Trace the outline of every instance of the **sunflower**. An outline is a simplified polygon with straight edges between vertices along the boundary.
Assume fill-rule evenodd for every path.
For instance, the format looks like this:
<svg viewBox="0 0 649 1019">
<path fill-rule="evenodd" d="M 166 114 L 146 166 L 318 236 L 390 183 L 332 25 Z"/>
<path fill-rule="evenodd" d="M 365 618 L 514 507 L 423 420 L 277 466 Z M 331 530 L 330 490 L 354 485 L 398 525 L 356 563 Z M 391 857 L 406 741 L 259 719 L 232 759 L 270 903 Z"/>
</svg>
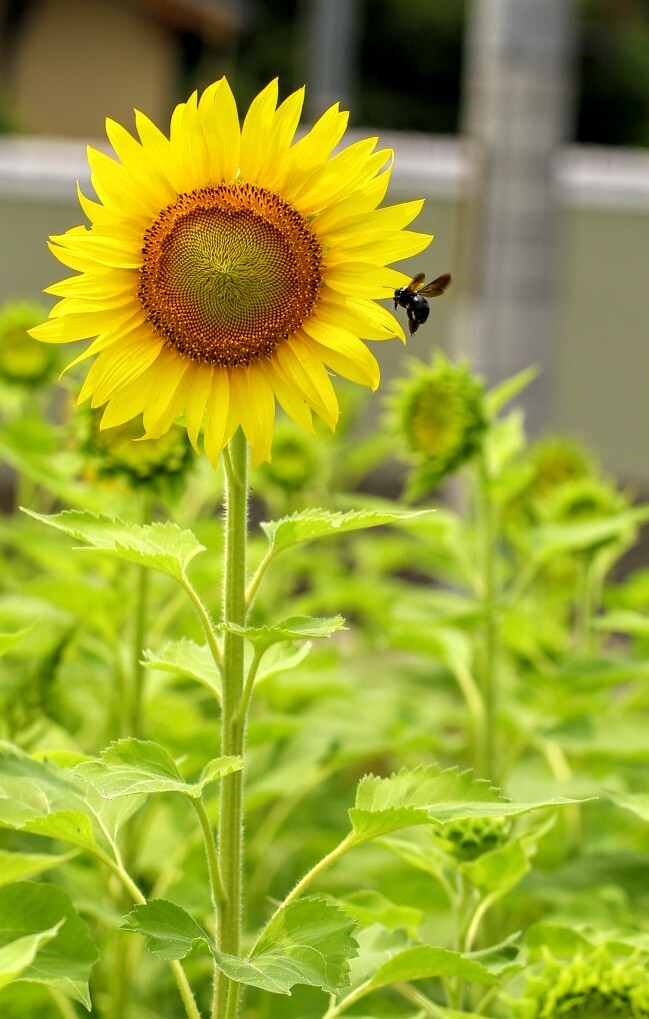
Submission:
<svg viewBox="0 0 649 1019">
<path fill-rule="evenodd" d="M 410 280 L 386 264 L 416 254 L 430 244 L 430 235 L 404 230 L 422 208 L 422 200 L 380 208 L 389 181 L 392 152 L 376 149 L 378 138 L 358 140 L 332 155 L 345 133 L 348 115 L 332 105 L 299 140 L 294 141 L 303 103 L 303 88 L 278 105 L 278 83 L 273 80 L 253 101 L 240 128 L 235 100 L 225 77 L 174 109 L 168 139 L 143 113 L 135 112 L 137 138 L 109 119 L 106 132 L 117 159 L 90 147 L 88 152 L 97 202 L 79 193 L 80 204 L 91 225 L 77 227 L 51 239 L 52 252 L 78 274 L 47 289 L 61 298 L 46 321 L 31 332 L 38 339 L 55 343 L 96 338 L 72 364 L 95 355 L 78 398 L 104 408 L 101 426 L 113 427 L 142 415 L 144 438 L 161 437 L 183 411 L 187 434 L 196 450 L 202 425 L 204 448 L 213 466 L 239 425 L 251 446 L 253 466 L 270 459 L 276 402 L 301 426 L 313 432 L 313 411 L 333 430 L 340 412 L 328 370 L 375 390 L 379 381 L 379 365 L 363 341 L 405 337 L 391 311 L 376 303 Z"/>
</svg>

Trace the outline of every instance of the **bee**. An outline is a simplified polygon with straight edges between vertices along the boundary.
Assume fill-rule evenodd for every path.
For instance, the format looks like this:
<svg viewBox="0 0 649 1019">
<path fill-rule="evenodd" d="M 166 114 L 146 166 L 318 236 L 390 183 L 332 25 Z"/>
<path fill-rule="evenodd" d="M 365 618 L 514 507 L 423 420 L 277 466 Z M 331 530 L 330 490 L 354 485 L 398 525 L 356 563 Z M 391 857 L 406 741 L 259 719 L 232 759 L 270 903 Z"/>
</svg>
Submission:
<svg viewBox="0 0 649 1019">
<path fill-rule="evenodd" d="M 407 313 L 410 335 L 412 336 L 417 330 L 428 318 L 430 309 L 426 297 L 434 297 L 442 295 L 451 282 L 451 275 L 447 273 L 441 275 L 431 282 L 424 286 L 425 274 L 421 273 L 414 277 L 408 286 L 396 289 L 394 293 L 394 303 L 395 309 L 399 306 L 405 309 Z"/>
</svg>

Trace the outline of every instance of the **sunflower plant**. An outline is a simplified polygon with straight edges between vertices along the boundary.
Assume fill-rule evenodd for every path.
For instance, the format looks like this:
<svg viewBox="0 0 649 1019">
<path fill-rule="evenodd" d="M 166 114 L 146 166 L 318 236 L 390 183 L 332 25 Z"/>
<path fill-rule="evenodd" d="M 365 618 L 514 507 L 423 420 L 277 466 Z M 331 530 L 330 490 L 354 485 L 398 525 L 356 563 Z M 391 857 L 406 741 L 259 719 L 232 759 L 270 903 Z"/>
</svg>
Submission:
<svg viewBox="0 0 649 1019">
<path fill-rule="evenodd" d="M 379 385 L 379 365 L 364 340 L 405 339 L 397 319 L 377 301 L 409 281 L 387 264 L 423 251 L 431 236 L 405 229 L 421 210 L 421 200 L 383 207 L 393 155 L 370 138 L 340 148 L 348 117 L 334 105 L 295 142 L 304 90 L 278 104 L 278 82 L 272 81 L 254 100 L 241 125 L 229 83 L 222 79 L 174 109 L 168 137 L 141 113 L 136 113 L 137 138 L 110 120 L 106 129 L 116 157 L 89 149 L 95 200 L 78 193 L 88 224 L 51 239 L 52 252 L 76 274 L 47 289 L 59 299 L 46 322 L 30 330 L 33 337 L 47 343 L 93 340 L 69 365 L 93 358 L 78 399 L 103 408 L 100 429 L 114 429 L 141 417 L 143 440 L 160 439 L 182 418 L 189 442 L 198 453 L 201 444 L 213 468 L 222 463 L 226 478 L 220 610 L 191 582 L 191 564 L 206 548 L 192 532 L 169 521 L 131 523 L 74 509 L 40 519 L 86 546 L 147 571 L 153 570 L 177 583 L 196 613 L 204 644 L 184 637 L 165 651 L 167 661 L 208 690 L 220 715 L 220 740 L 214 730 L 212 751 L 192 775 L 157 741 L 143 738 L 140 709 L 132 714 L 134 729 L 93 760 L 69 752 L 39 760 L 9 744 L 3 748 L 2 774 L 14 804 L 2 823 L 68 844 L 104 865 L 131 904 L 120 922 L 122 931 L 141 934 L 153 956 L 170 965 L 186 1016 L 236 1019 L 245 987 L 267 994 L 287 994 L 296 983 L 321 988 L 333 1000 L 350 979 L 350 963 L 358 954 L 354 919 L 336 904 L 309 891 L 320 873 L 353 848 L 396 828 L 391 808 L 385 815 L 364 789 L 349 833 L 335 850 L 309 869 L 252 936 L 245 930 L 242 872 L 246 730 L 255 686 L 307 641 L 332 636 L 343 620 L 289 616 L 273 625 L 252 626 L 249 613 L 268 568 L 289 548 L 325 537 L 396 521 L 399 513 L 362 511 L 343 514 L 310 510 L 264 525 L 267 549 L 251 571 L 247 556 L 249 469 L 271 459 L 276 404 L 309 432 L 314 413 L 334 429 L 339 407 L 329 371 L 374 389 Z M 65 997 L 91 1008 L 87 977 L 99 954 L 64 888 L 17 883 L 4 904 L 5 943 L 13 958 L 8 980 L 43 983 L 66 1015 Z M 131 873 L 137 842 L 137 814 L 145 798 L 174 793 L 185 800 L 204 850 L 210 900 L 193 912 L 154 890 L 148 897 Z M 449 798 L 447 785 L 431 780 L 429 799 L 422 800 L 404 774 L 389 795 L 398 811 L 398 828 L 416 819 L 429 824 L 429 800 Z M 121 934 L 114 948 L 117 1011 L 128 1001 L 128 972 Z M 210 991 L 196 994 L 188 973 L 208 967 L 212 972 Z M 135 639 L 143 637 L 143 597 L 139 599 Z M 321 1011 L 333 1016 L 344 1008 L 332 1004 Z M 142 703 L 141 675 L 136 700 Z"/>
</svg>

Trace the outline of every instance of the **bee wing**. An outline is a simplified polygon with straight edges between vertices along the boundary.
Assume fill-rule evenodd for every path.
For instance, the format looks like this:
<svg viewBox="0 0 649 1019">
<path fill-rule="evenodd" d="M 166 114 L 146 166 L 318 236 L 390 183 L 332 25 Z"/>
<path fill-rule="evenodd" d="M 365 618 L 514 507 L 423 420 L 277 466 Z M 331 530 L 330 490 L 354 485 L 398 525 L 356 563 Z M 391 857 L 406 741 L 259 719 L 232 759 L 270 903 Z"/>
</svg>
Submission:
<svg viewBox="0 0 649 1019">
<path fill-rule="evenodd" d="M 418 291 L 420 287 L 423 283 L 425 279 L 425 273 L 418 273 L 412 280 L 404 289 L 409 292 L 414 293 Z"/>
<path fill-rule="evenodd" d="M 419 295 L 433 297 L 442 295 L 451 282 L 452 276 L 447 273 L 440 276 L 419 290 Z"/>
</svg>

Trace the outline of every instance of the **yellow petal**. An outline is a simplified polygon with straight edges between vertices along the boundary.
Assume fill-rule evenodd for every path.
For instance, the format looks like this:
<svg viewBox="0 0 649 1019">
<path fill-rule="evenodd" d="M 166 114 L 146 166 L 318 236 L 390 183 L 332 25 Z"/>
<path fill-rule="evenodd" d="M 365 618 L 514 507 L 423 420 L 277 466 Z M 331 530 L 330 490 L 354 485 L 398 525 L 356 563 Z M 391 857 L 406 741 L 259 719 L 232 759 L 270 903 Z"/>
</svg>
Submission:
<svg viewBox="0 0 649 1019">
<path fill-rule="evenodd" d="M 183 407 L 188 387 L 188 382 L 191 377 L 191 361 L 187 358 L 179 357 L 177 353 L 164 347 L 156 361 L 155 370 L 158 376 L 158 384 L 152 392 L 144 409 L 143 420 L 146 438 L 158 438 L 167 431 Z"/>
<path fill-rule="evenodd" d="M 153 161 L 141 145 L 123 126 L 108 118 L 106 122 L 106 133 L 111 144 L 127 173 L 139 189 L 142 204 L 152 216 L 172 201 L 175 196 L 175 191 L 169 178 L 165 173 L 164 167 Z"/>
<path fill-rule="evenodd" d="M 198 446 L 198 437 L 203 418 L 212 387 L 213 377 L 213 368 L 209 365 L 196 364 L 193 369 L 185 406 L 185 418 L 188 435 L 191 443 L 196 452 L 200 452 Z"/>
<path fill-rule="evenodd" d="M 326 237 L 326 244 L 339 246 L 358 244 L 359 239 L 378 235 L 385 235 L 404 228 L 412 222 L 420 212 L 424 203 L 423 199 L 377 209 L 375 207 L 368 211 L 358 207 L 358 199 L 355 195 L 356 211 L 352 213 L 348 198 L 314 218 L 313 225 L 319 236 Z M 340 215 L 346 205 L 350 208 L 350 216 Z"/>
<path fill-rule="evenodd" d="M 290 385 L 286 377 L 282 371 L 276 358 L 271 359 L 263 359 L 259 362 L 259 366 L 268 380 L 279 403 L 287 415 L 308 431 L 314 433 L 311 409 L 304 396 Z"/>
<path fill-rule="evenodd" d="M 91 394 L 93 407 L 102 405 L 116 392 L 141 374 L 154 363 L 163 348 L 162 342 L 152 340 L 148 343 L 143 344 L 141 339 L 127 340 L 100 353 L 90 368 L 78 400 L 82 402 Z"/>
<path fill-rule="evenodd" d="M 260 178 L 266 187 L 276 190 L 283 191 L 283 183 L 285 175 L 289 169 L 288 152 L 298 125 L 304 100 L 304 87 L 289 96 L 278 108 L 273 119 L 271 136 L 265 156 L 264 164 L 260 169 Z"/>
<path fill-rule="evenodd" d="M 135 113 L 136 126 L 143 148 L 156 164 L 163 169 L 173 188 L 178 194 L 186 189 L 186 183 L 183 165 L 176 155 L 170 142 L 154 123 L 137 109 Z"/>
<path fill-rule="evenodd" d="M 150 391 L 158 383 L 157 375 L 153 370 L 144 373 L 126 385 L 112 396 L 106 405 L 100 423 L 101 429 L 119 426 L 139 416 L 146 405 Z"/>
<path fill-rule="evenodd" d="M 317 317 L 330 322 L 333 317 L 334 325 L 340 317 L 340 324 L 366 339 L 377 340 L 391 339 L 395 337 L 405 343 L 405 335 L 401 326 L 395 316 L 388 308 L 373 301 L 346 296 L 327 287 L 315 311 Z"/>
<path fill-rule="evenodd" d="M 338 419 L 339 411 L 337 399 L 331 381 L 322 361 L 318 359 L 303 345 L 291 338 L 277 346 L 274 356 L 292 388 L 301 393 L 310 405 L 330 428 L 334 429 Z"/>
<path fill-rule="evenodd" d="M 241 135 L 240 170 L 242 179 L 251 182 L 257 181 L 265 160 L 265 155 L 268 148 L 273 118 L 277 104 L 278 90 L 278 80 L 274 79 L 253 99 L 243 124 Z"/>
<path fill-rule="evenodd" d="M 233 369 L 230 374 L 230 397 L 232 409 L 239 421 L 251 448 L 251 464 L 254 468 L 264 461 L 269 461 L 273 432 L 275 409 L 275 398 L 267 377 L 254 366 Z"/>
<path fill-rule="evenodd" d="M 105 295 L 109 298 L 126 293 L 136 294 L 138 281 L 137 274 L 127 270 L 108 270 L 92 276 L 84 274 L 67 278 L 45 288 L 44 292 L 52 295 L 66 297 L 78 297 L 94 299 L 99 298 Z"/>
<path fill-rule="evenodd" d="M 223 180 L 229 181 L 235 178 L 239 165 L 241 135 L 237 108 L 235 100 L 227 80 L 223 77 L 216 85 L 214 91 L 206 90 L 199 104 L 199 115 L 207 143 L 210 163 L 209 170 L 209 178 L 212 183 L 218 183 Z"/>
<path fill-rule="evenodd" d="M 373 390 L 377 390 L 380 379 L 380 369 L 376 359 L 364 344 L 351 333 L 323 333 L 324 344 L 308 336 L 303 340 L 315 357 L 320 359 L 339 375 L 356 383 L 367 386 Z"/>
<path fill-rule="evenodd" d="M 326 260 L 328 265 L 341 264 L 348 260 L 355 260 L 376 263 L 392 262 L 414 256 L 429 246 L 432 241 L 432 235 L 411 231 L 402 230 L 398 233 L 389 234 L 381 238 L 369 236 L 358 235 L 356 244 L 340 245 L 332 247 L 327 253 Z"/>
<path fill-rule="evenodd" d="M 388 298 L 392 296 L 395 289 L 408 285 L 412 278 L 399 271 L 382 266 L 371 266 L 366 263 L 358 262 L 349 262 L 327 268 L 325 277 L 327 286 L 347 296 L 373 299 Z"/>
<path fill-rule="evenodd" d="M 204 432 L 204 444 L 206 453 L 212 466 L 216 467 L 219 455 L 227 441 L 226 436 L 227 432 L 230 391 L 229 373 L 227 369 L 218 367 L 214 369 L 211 390 L 207 404 Z"/>
<path fill-rule="evenodd" d="M 331 153 L 342 137 L 346 129 L 349 117 L 348 113 L 339 111 L 339 105 L 335 104 L 326 111 L 321 116 L 306 134 L 294 144 L 291 150 L 291 162 L 293 167 L 292 180 L 297 181 L 306 177 L 313 169 L 318 168 L 328 159 Z"/>
</svg>

